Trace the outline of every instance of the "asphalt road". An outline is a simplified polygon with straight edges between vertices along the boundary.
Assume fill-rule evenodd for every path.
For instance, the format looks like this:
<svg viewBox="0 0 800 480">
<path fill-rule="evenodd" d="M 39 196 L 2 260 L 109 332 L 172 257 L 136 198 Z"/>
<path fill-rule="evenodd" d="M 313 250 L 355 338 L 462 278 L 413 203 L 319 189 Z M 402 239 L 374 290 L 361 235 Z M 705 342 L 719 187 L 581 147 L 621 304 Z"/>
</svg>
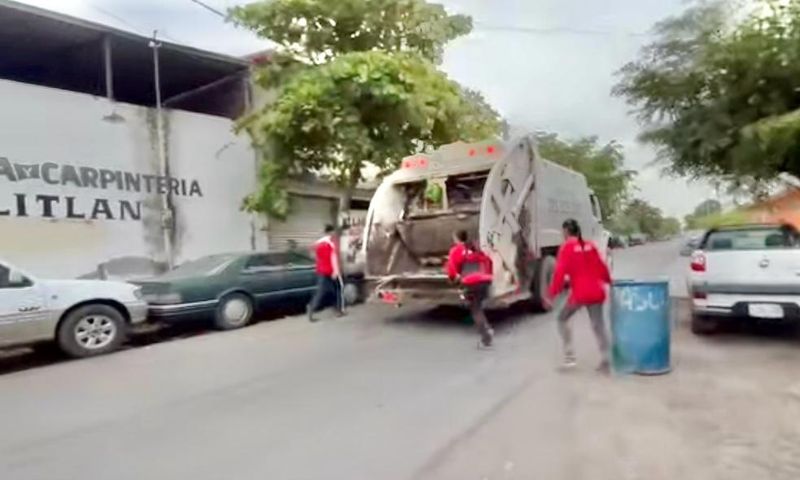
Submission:
<svg viewBox="0 0 800 480">
<path fill-rule="evenodd" d="M 400 311 L 381 306 L 362 306 L 345 319 L 310 324 L 301 317 L 259 323 L 247 329 L 152 344 L 96 359 L 50 363 L 0 375 L 0 473 L 2 480 L 251 479 L 550 479 L 773 478 L 800 479 L 800 380 L 796 373 L 800 352 L 796 339 L 736 334 L 701 341 L 680 330 L 675 335 L 675 372 L 662 378 L 602 377 L 592 371 L 598 357 L 585 317 L 577 317 L 579 369 L 566 374 L 555 369 L 560 355 L 552 316 L 534 316 L 523 310 L 493 315 L 499 333 L 494 350 L 478 351 L 474 333 L 459 314 L 446 311 Z M 665 272 L 678 272 L 677 244 L 657 244 L 618 252 L 614 261 L 617 276 L 663 276 Z"/>
</svg>

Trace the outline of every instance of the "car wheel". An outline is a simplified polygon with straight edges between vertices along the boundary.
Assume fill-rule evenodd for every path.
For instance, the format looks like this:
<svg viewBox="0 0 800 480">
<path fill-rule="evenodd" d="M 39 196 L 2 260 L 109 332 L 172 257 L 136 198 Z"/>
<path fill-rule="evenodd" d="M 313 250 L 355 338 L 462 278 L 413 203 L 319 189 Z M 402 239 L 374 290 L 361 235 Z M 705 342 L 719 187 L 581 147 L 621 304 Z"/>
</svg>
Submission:
<svg viewBox="0 0 800 480">
<path fill-rule="evenodd" d="M 221 330 L 231 330 L 241 328 L 249 324 L 253 317 L 254 309 L 252 300 L 246 295 L 239 293 L 232 293 L 222 298 L 219 303 L 215 317 L 215 327 Z"/>
<path fill-rule="evenodd" d="M 691 330 L 694 334 L 699 335 L 709 335 L 715 333 L 718 329 L 718 323 L 714 320 L 702 315 L 697 314 L 693 314 L 691 321 Z"/>
<path fill-rule="evenodd" d="M 362 294 L 361 289 L 359 285 L 355 283 L 345 283 L 342 293 L 342 296 L 346 306 L 351 306 L 356 304 L 360 302 L 362 298 Z"/>
<path fill-rule="evenodd" d="M 123 341 L 126 333 L 126 322 L 121 312 L 116 308 L 102 304 L 90 304 L 78 308 L 68 314 L 59 325 L 57 333 L 57 341 L 61 349 L 70 356 L 77 357 L 89 357 L 106 353 L 116 350 Z"/>
<path fill-rule="evenodd" d="M 556 261 L 554 256 L 546 255 L 537 262 L 535 273 L 531 288 L 532 292 L 531 302 L 534 310 L 540 312 L 547 312 L 551 307 L 549 303 L 545 301 L 548 294 L 548 290 L 554 274 Z"/>
</svg>

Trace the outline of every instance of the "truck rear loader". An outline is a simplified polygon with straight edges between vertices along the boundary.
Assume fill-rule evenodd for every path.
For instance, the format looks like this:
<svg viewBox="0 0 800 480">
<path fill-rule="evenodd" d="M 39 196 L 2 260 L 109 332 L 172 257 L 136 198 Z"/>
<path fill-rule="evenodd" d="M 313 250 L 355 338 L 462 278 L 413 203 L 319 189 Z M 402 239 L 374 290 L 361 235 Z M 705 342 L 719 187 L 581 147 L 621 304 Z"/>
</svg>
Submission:
<svg viewBox="0 0 800 480">
<path fill-rule="evenodd" d="M 538 308 L 543 309 L 545 296 L 555 265 L 555 256 L 563 240 L 561 225 L 565 219 L 574 218 L 581 224 L 584 238 L 595 242 L 603 255 L 607 253 L 608 235 L 602 227 L 600 206 L 583 175 L 540 157 L 533 136 L 524 136 L 510 142 L 457 143 L 444 146 L 431 153 L 414 155 L 403 159 L 399 170 L 386 177 L 375 193 L 368 212 L 364 236 L 367 284 L 371 287 L 373 299 L 392 304 L 424 303 L 433 304 L 462 304 L 460 287 L 447 278 L 444 268 L 454 231 L 464 230 L 493 261 L 493 280 L 488 306 L 507 306 L 518 301 L 529 300 Z"/>
</svg>

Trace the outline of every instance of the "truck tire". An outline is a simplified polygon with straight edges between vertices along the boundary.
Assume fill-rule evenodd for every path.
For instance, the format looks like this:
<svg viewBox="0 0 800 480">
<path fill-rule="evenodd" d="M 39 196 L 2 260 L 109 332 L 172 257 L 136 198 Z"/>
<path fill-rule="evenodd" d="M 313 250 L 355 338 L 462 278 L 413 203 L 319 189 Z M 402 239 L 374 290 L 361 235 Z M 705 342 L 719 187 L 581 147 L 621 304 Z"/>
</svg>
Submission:
<svg viewBox="0 0 800 480">
<path fill-rule="evenodd" d="M 362 301 L 363 297 L 362 286 L 358 283 L 350 281 L 344 283 L 344 287 L 342 293 L 342 297 L 346 306 L 353 306 Z"/>
<path fill-rule="evenodd" d="M 717 321 L 709 318 L 709 317 L 697 314 L 692 314 L 691 323 L 691 331 L 696 335 L 710 335 L 716 333 L 719 327 Z"/>
<path fill-rule="evenodd" d="M 75 309 L 67 314 L 60 323 L 57 332 L 57 342 L 62 351 L 73 357 L 80 358 L 104 354 L 116 350 L 124 340 L 127 326 L 124 316 L 119 310 L 111 306 L 103 304 L 88 304 Z"/>
<path fill-rule="evenodd" d="M 550 310 L 551 306 L 546 302 L 547 292 L 553 277 L 556 262 L 555 257 L 549 255 L 545 255 L 537 261 L 534 277 L 531 287 L 532 296 L 531 301 L 534 311 L 539 312 L 546 312 Z"/>
</svg>

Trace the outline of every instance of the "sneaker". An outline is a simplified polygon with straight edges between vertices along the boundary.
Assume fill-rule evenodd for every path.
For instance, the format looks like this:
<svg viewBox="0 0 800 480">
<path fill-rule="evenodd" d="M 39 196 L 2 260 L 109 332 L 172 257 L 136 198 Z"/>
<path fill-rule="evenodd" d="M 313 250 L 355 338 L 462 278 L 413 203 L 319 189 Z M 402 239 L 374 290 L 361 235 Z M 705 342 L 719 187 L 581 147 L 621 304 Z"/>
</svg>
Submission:
<svg viewBox="0 0 800 480">
<path fill-rule="evenodd" d="M 571 352 L 566 352 L 562 364 L 562 368 L 567 369 L 571 369 L 577 366 L 577 362 L 575 354 Z"/>
<path fill-rule="evenodd" d="M 309 322 L 313 323 L 317 322 L 317 318 L 314 317 L 314 312 L 309 308 L 311 307 L 307 307 L 306 311 Z"/>
<path fill-rule="evenodd" d="M 603 359 L 600 363 L 596 369 L 597 372 L 601 374 L 607 375 L 611 373 L 610 363 L 607 359 Z"/>
<path fill-rule="evenodd" d="M 484 348 L 488 348 L 492 346 L 494 335 L 494 330 L 490 328 L 487 331 L 482 334 L 481 339 L 481 343 Z"/>
</svg>

